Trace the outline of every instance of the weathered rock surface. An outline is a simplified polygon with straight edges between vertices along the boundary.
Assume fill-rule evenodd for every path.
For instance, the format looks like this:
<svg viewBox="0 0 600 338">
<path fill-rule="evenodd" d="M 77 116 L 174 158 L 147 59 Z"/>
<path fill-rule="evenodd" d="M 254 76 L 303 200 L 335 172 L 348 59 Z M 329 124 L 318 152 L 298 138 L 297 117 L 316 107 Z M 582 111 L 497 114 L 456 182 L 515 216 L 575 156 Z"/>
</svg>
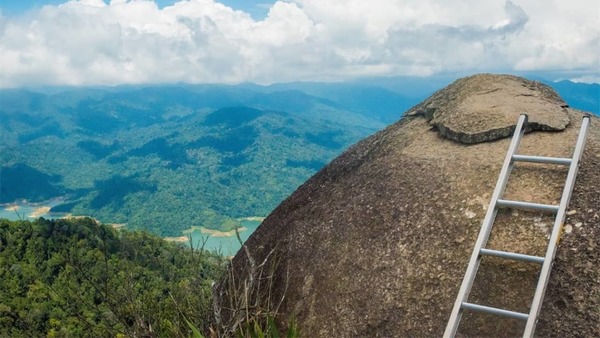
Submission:
<svg viewBox="0 0 600 338">
<path fill-rule="evenodd" d="M 506 137 L 512 134 L 515 127 L 518 116 L 523 113 L 528 114 L 531 130 L 539 130 L 556 131 L 563 130 L 570 122 L 566 109 L 567 105 L 551 88 L 541 83 L 510 75 L 480 74 L 458 80 L 446 88 L 436 93 L 426 100 L 409 111 L 407 115 L 423 115 L 428 119 L 431 125 L 436 127 L 444 137 L 463 143 L 478 143 Z"/>
<path fill-rule="evenodd" d="M 546 87 L 534 83 L 525 102 L 518 97 L 488 103 L 488 109 L 475 112 L 458 109 L 466 102 L 480 102 L 479 91 L 459 90 L 460 86 L 475 80 L 483 91 L 496 88 L 505 93 L 518 93 L 528 81 L 512 77 L 484 75 L 461 80 L 434 95 L 397 123 L 355 145 L 310 179 L 273 211 L 246 243 L 252 260 L 242 249 L 233 259 L 231 274 L 219 284 L 222 325 L 228 326 L 235 321 L 230 312 L 232 292 L 245 284 L 262 285 L 262 289 L 249 294 L 250 312 L 258 300 L 278 305 L 281 322 L 294 315 L 304 337 L 441 337 L 445 327 L 511 138 L 468 145 L 441 137 L 438 130 L 432 130 L 431 123 L 440 123 L 466 134 L 463 125 L 482 135 L 515 124 L 518 112 L 527 111 L 538 126 L 558 131 L 535 131 L 525 135 L 518 153 L 545 156 L 571 157 L 583 112 L 561 107 L 563 101 Z M 600 119 L 593 117 L 570 208 L 571 212 L 566 221 L 569 230 L 562 237 L 536 333 L 540 337 L 600 337 L 600 168 Z M 539 265 L 485 258 L 469 301 L 526 312 L 532 299 Z M 542 256 L 552 224 L 552 216 L 533 212 L 501 210 L 488 247 Z M 510 180 L 504 198 L 554 204 L 560 199 L 567 168 L 554 165 L 518 164 Z M 524 327 L 522 322 L 474 313 L 465 313 L 458 334 L 468 337 L 519 337 Z M 417 111 L 436 107 L 427 118 Z M 488 125 L 488 120 L 505 122 Z"/>
</svg>

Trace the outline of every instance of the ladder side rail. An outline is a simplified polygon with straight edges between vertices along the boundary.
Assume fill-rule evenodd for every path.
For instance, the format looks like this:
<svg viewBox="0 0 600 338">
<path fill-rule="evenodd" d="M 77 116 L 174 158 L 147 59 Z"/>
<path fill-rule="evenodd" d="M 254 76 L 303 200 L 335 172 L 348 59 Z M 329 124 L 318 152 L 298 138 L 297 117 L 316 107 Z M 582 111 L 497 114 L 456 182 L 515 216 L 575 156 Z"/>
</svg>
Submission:
<svg viewBox="0 0 600 338">
<path fill-rule="evenodd" d="M 590 120 L 587 116 L 583 118 L 575 148 L 573 154 L 573 158 L 570 166 L 560 202 L 559 210 L 556 216 L 555 221 L 539 277 L 538 282 L 523 336 L 525 338 L 533 337 L 535 327 L 545 293 L 558 244 L 562 231 L 563 224 L 566 216 L 566 210 L 570 201 L 571 196 L 578 170 L 580 160 L 584 149 L 587 132 Z"/>
<path fill-rule="evenodd" d="M 523 114 L 520 116 L 514 132 L 513 137 L 503 164 L 499 177 L 483 222 L 465 274 L 445 330 L 443 337 L 447 338 L 454 337 L 457 331 L 462 315 L 462 303 L 466 301 L 471 290 L 479 265 L 481 256 L 480 249 L 487 243 L 498 209 L 496 206 L 497 201 L 503 194 L 507 184 L 509 176 L 514 164 L 512 157 L 516 152 L 525 131 L 524 127 L 528 119 L 527 115 Z"/>
</svg>

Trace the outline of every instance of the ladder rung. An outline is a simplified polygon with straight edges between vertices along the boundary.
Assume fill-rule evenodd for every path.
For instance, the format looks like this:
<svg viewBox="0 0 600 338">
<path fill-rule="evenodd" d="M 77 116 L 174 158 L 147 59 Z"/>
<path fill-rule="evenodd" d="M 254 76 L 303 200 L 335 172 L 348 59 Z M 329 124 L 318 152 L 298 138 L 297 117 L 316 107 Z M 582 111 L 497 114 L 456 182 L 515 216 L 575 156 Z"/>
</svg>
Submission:
<svg viewBox="0 0 600 338">
<path fill-rule="evenodd" d="M 558 212 L 559 206 L 557 205 L 551 205 L 534 203 L 508 200 L 498 199 L 497 202 L 497 207 L 507 207 L 523 209 L 528 209 L 549 212 L 554 212 L 554 213 Z"/>
<path fill-rule="evenodd" d="M 488 256 L 492 256 L 497 257 L 514 260 L 529 262 L 542 264 L 544 261 L 544 257 L 535 256 L 516 253 L 496 250 L 482 248 L 480 251 L 480 254 Z"/>
<path fill-rule="evenodd" d="M 513 318 L 523 320 L 528 320 L 529 315 L 525 313 L 516 312 L 502 309 L 474 304 L 472 303 L 462 302 L 461 307 L 463 309 L 474 311 L 481 312 Z"/>
<path fill-rule="evenodd" d="M 512 160 L 515 161 L 538 163 L 556 164 L 565 165 L 570 165 L 573 159 L 568 158 L 546 157 L 541 156 L 519 155 L 512 155 Z"/>
</svg>

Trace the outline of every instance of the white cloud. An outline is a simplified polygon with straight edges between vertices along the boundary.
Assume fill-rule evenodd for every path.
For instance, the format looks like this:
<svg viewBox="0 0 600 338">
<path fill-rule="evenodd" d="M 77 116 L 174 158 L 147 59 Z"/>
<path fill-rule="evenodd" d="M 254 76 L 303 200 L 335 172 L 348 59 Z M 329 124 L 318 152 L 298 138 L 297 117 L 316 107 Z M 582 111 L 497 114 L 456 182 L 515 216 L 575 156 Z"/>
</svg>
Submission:
<svg viewBox="0 0 600 338">
<path fill-rule="evenodd" d="M 448 72 L 483 71 L 577 71 L 580 79 L 597 78 L 600 71 L 600 5 L 594 0 L 492 0 L 488 1 L 470 0 L 450 1 L 432 0 L 310 0 L 278 1 L 270 7 L 268 17 L 256 22 L 249 14 L 235 10 L 212 0 L 181 1 L 160 10 L 152 0 L 112 0 L 109 5 L 100 0 L 69 1 L 59 6 L 48 6 L 22 17 L 0 17 L 0 86 L 7 87 L 48 84 L 68 84 L 72 85 L 177 82 L 232 82 L 251 81 L 263 83 L 299 80 L 335 80 L 374 75 L 427 75 Z"/>
</svg>

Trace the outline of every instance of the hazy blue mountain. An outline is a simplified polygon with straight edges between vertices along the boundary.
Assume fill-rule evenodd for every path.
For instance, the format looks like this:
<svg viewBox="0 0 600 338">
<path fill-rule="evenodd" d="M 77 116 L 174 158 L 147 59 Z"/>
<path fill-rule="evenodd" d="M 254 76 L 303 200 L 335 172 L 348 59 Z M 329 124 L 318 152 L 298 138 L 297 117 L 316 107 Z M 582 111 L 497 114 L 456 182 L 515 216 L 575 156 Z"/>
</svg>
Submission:
<svg viewBox="0 0 600 338">
<path fill-rule="evenodd" d="M 595 84 L 577 83 L 569 81 L 560 81 L 558 82 L 547 82 L 547 84 L 554 88 L 565 101 L 572 107 L 582 110 L 591 112 L 600 115 L 600 84 L 594 83 Z"/>
<path fill-rule="evenodd" d="M 451 75 L 443 75 L 428 77 L 382 77 L 361 79 L 359 85 L 376 87 L 385 89 L 395 93 L 399 93 L 408 99 L 417 99 L 417 103 L 439 89 L 444 87 L 459 78 L 470 75 L 471 74 L 455 74 Z M 561 75 L 550 73 L 547 75 L 536 73 L 517 74 L 517 75 L 542 82 L 552 87 L 571 107 L 600 115 L 600 84 L 596 83 L 576 83 L 568 80 L 558 81 L 552 81 L 546 76 L 551 75 L 554 77 Z"/>
<path fill-rule="evenodd" d="M 368 117 L 378 119 L 387 124 L 392 123 L 400 119 L 403 113 L 426 97 L 427 93 L 420 95 L 411 97 L 380 87 L 370 85 L 355 83 L 291 83 L 287 84 L 277 84 L 269 87 L 273 90 L 294 90 L 318 97 L 326 98 L 330 102 L 335 103 L 337 107 L 358 112 Z"/>
</svg>

